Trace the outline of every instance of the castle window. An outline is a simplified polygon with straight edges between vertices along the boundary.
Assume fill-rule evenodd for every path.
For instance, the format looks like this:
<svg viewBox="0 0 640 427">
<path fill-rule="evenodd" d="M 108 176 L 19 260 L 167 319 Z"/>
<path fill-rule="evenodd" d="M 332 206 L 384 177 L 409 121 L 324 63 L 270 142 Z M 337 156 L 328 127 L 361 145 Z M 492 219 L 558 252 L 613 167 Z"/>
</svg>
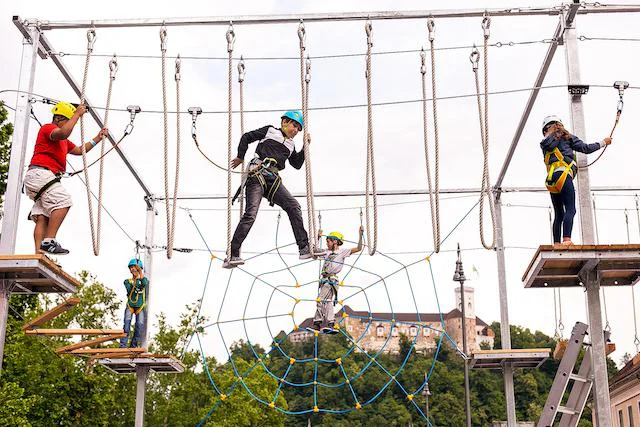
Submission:
<svg viewBox="0 0 640 427">
<path fill-rule="evenodd" d="M 385 335 L 384 331 L 384 327 L 382 325 L 378 325 L 376 329 L 376 333 L 377 337 L 383 337 Z"/>
<path fill-rule="evenodd" d="M 414 337 L 417 336 L 417 327 L 412 325 L 410 328 L 410 336 Z"/>
<path fill-rule="evenodd" d="M 392 327 L 392 335 L 393 337 L 397 337 L 398 335 L 398 328 L 394 327 Z"/>
</svg>

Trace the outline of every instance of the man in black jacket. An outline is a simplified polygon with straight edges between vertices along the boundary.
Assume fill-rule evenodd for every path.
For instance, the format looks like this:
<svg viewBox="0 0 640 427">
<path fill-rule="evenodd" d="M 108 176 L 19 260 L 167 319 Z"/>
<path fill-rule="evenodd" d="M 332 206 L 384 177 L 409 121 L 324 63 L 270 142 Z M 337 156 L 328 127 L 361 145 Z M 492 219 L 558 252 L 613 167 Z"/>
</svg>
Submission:
<svg viewBox="0 0 640 427">
<path fill-rule="evenodd" d="M 311 258 L 308 242 L 308 235 L 304 227 L 300 205 L 282 183 L 279 172 L 284 169 L 287 158 L 292 167 L 301 169 L 305 159 L 303 151 L 296 151 L 293 139 L 301 131 L 304 124 L 302 113 L 297 110 L 285 112 L 281 118 L 281 127 L 266 126 L 246 133 L 242 136 L 238 148 L 237 157 L 231 161 L 231 168 L 235 168 L 242 163 L 249 144 L 258 141 L 254 159 L 250 160 L 248 175 L 244 186 L 246 204 L 245 211 L 235 231 L 231 245 L 231 257 L 224 260 L 223 268 L 232 268 L 245 263 L 240 256 L 241 246 L 248 234 L 256 219 L 262 197 L 266 197 L 269 201 L 271 206 L 275 204 L 282 208 L 288 215 L 299 250 L 301 260 Z M 241 186 L 236 196 L 243 190 Z"/>
</svg>

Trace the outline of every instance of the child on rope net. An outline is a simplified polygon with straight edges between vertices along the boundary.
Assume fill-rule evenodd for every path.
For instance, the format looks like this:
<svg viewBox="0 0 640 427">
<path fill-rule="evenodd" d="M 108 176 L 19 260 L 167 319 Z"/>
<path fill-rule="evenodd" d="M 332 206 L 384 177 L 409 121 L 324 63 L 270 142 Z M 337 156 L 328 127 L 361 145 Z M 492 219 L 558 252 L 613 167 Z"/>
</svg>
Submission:
<svg viewBox="0 0 640 427">
<path fill-rule="evenodd" d="M 247 176 L 234 196 L 233 201 L 245 190 L 246 208 L 232 238 L 230 258 L 223 261 L 223 268 L 232 268 L 245 263 L 240 256 L 241 245 L 255 222 L 262 197 L 266 197 L 272 207 L 275 204 L 282 208 L 288 215 L 298 247 L 300 260 L 312 258 L 308 243 L 308 235 L 304 227 L 300 205 L 285 187 L 278 172 L 284 169 L 287 160 L 296 169 L 300 169 L 303 165 L 305 159 L 303 151 L 296 151 L 293 139 L 302 129 L 304 124 L 302 112 L 298 110 L 284 112 L 281 118 L 281 127 L 277 128 L 268 125 L 246 133 L 241 137 L 236 158 L 231 161 L 230 168 L 235 168 L 242 164 L 249 144 L 258 141 L 258 145 L 255 151 L 255 157 L 250 161 Z M 311 140 L 309 135 L 309 144 Z"/>
<path fill-rule="evenodd" d="M 606 137 L 602 141 L 590 144 L 586 144 L 576 136 L 569 133 L 564 127 L 560 119 L 556 116 L 546 116 L 543 121 L 542 131 L 544 138 L 540 144 L 544 156 L 544 160 L 547 170 L 546 186 L 550 194 L 555 215 L 553 223 L 553 232 L 554 246 L 559 247 L 572 245 L 571 237 L 574 217 L 576 213 L 575 202 L 575 192 L 573 180 L 579 170 L 576 161 L 575 150 L 587 154 L 592 153 L 612 143 L 611 137 Z"/>
<path fill-rule="evenodd" d="M 23 181 L 25 191 L 29 198 L 34 201 L 34 205 L 29 214 L 29 218 L 35 222 L 34 239 L 36 253 L 40 252 L 61 255 L 69 254 L 69 250 L 65 249 L 57 242 L 56 237 L 58 230 L 72 205 L 71 197 L 59 181 L 66 170 L 66 158 L 68 154 L 82 155 L 82 148 L 74 144 L 67 139 L 72 132 L 80 117 L 86 113 L 87 109 L 84 104 L 80 104 L 77 108 L 67 102 L 58 102 L 52 110 L 53 116 L 52 123 L 46 124 L 41 127 L 37 136 L 33 156 Z M 107 128 L 103 128 L 91 141 L 84 143 L 85 152 L 89 151 L 105 138 L 108 134 Z"/>
<path fill-rule="evenodd" d="M 143 269 L 143 264 L 141 260 L 134 258 L 129 261 L 128 266 L 132 278 L 124 280 L 124 285 L 127 292 L 127 302 L 124 314 L 124 324 L 123 329 L 127 336 L 121 338 L 120 343 L 120 348 L 126 347 L 129 340 L 131 325 L 133 316 L 135 315 L 135 322 L 133 338 L 129 347 L 134 348 L 138 347 L 141 343 L 141 335 L 144 329 L 146 320 L 146 300 L 149 284 L 149 280 L 144 276 Z"/>
<path fill-rule="evenodd" d="M 363 233 L 364 229 L 360 225 L 359 232 L 359 238 L 357 247 L 349 249 L 340 249 L 344 241 L 344 236 L 338 232 L 332 232 L 326 237 L 327 249 L 320 257 L 324 259 L 319 281 L 319 290 L 317 302 L 317 307 L 314 319 L 313 325 L 307 328 L 310 332 L 321 332 L 327 334 L 335 334 L 338 332 L 334 329 L 335 319 L 334 307 L 337 301 L 338 287 L 340 282 L 338 278 L 338 273 L 342 270 L 345 258 L 362 250 L 363 246 Z M 319 239 L 323 231 L 319 230 Z"/>
</svg>

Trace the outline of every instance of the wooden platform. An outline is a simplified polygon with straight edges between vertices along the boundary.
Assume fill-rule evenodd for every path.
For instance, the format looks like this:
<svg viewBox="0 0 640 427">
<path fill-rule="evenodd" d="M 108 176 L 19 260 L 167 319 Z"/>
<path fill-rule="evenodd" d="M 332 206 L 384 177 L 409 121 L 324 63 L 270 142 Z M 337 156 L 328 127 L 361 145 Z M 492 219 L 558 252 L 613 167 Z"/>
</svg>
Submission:
<svg viewBox="0 0 640 427">
<path fill-rule="evenodd" d="M 526 288 L 563 287 L 570 287 L 583 286 L 579 276 L 582 271 L 597 270 L 600 274 L 600 286 L 632 286 L 640 280 L 640 245 L 636 244 L 630 245 L 575 245 L 560 249 L 556 249 L 550 245 L 544 245 L 539 247 L 527 269 L 522 279 Z"/>
<path fill-rule="evenodd" d="M 44 255 L 0 255 L 0 280 L 8 281 L 14 285 L 12 292 L 21 294 L 44 293 L 74 293 L 81 283 L 64 271 L 50 259 Z"/>
<path fill-rule="evenodd" d="M 510 364 L 513 368 L 538 368 L 550 357 L 551 349 L 545 348 L 540 349 L 515 349 L 481 350 L 473 352 L 469 361 L 471 368 L 480 369 L 502 369 L 506 364 Z"/>
<path fill-rule="evenodd" d="M 184 366 L 176 357 L 169 355 L 159 355 L 145 353 L 128 358 L 107 355 L 98 359 L 97 362 L 115 373 L 122 374 L 135 373 L 137 367 L 148 367 L 150 371 L 160 373 L 180 373 L 184 372 Z"/>
</svg>

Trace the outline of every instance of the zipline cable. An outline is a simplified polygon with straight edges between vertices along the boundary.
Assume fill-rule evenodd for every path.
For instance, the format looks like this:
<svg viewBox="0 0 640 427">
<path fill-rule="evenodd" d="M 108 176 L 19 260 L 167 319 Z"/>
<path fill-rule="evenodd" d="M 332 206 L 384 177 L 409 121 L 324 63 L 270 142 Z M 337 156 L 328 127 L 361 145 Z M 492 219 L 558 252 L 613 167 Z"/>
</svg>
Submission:
<svg viewBox="0 0 640 427">
<path fill-rule="evenodd" d="M 369 244 L 368 251 L 370 255 L 374 255 L 376 251 L 378 230 L 377 195 L 375 173 L 373 129 L 372 92 L 371 63 L 372 45 L 373 47 L 372 34 L 372 24 L 370 20 L 365 23 L 365 30 L 367 38 L 367 44 L 366 67 L 365 75 L 367 88 L 367 149 L 365 201 L 366 231 L 366 237 Z M 373 200 L 373 240 L 371 237 L 370 204 L 370 186 Z"/>
</svg>

